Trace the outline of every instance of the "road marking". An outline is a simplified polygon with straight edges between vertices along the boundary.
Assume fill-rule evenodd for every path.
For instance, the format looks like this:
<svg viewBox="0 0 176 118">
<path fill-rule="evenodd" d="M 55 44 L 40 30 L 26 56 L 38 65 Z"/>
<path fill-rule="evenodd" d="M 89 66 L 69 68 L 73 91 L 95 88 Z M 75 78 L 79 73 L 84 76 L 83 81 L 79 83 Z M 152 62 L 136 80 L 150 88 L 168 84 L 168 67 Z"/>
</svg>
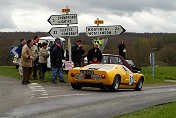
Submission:
<svg viewBox="0 0 176 118">
<path fill-rule="evenodd" d="M 47 96 L 52 98 L 55 97 L 60 97 L 73 96 L 78 96 L 89 95 L 87 94 L 69 94 L 65 95 L 61 95 L 51 96 Z"/>
<path fill-rule="evenodd" d="M 47 97 L 37 97 L 43 99 L 45 98 L 49 98 Z"/>
<path fill-rule="evenodd" d="M 39 87 L 39 88 L 43 86 L 35 86 L 36 88 Z"/>
<path fill-rule="evenodd" d="M 44 98 L 48 98 L 48 94 L 44 88 L 36 83 L 32 83 L 27 86 L 33 91 L 31 98 L 39 98 L 43 99 Z M 35 97 L 35 96 L 39 96 L 40 97 Z"/>
<path fill-rule="evenodd" d="M 37 90 L 32 90 L 35 91 L 47 91 L 45 90 L 39 90 L 35 89 Z"/>
<path fill-rule="evenodd" d="M 32 83 L 29 85 L 37 85 L 37 83 Z"/>
<path fill-rule="evenodd" d="M 40 94 L 44 96 L 46 95 L 47 96 L 49 94 Z"/>
</svg>

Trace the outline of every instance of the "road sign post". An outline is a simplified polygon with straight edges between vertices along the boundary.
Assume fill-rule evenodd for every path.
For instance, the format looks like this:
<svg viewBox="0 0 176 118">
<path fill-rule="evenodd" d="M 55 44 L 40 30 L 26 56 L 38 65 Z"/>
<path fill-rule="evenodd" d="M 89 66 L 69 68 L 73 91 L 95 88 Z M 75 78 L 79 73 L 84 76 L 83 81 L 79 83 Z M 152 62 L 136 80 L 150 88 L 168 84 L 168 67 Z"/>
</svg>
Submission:
<svg viewBox="0 0 176 118">
<path fill-rule="evenodd" d="M 14 46 L 10 47 L 11 49 L 11 55 L 18 55 L 19 54 L 18 51 L 18 47 L 12 47 Z"/>
<path fill-rule="evenodd" d="M 95 41 L 100 40 L 99 36 L 113 35 L 117 35 L 121 34 L 126 31 L 121 25 L 107 26 L 99 26 L 99 24 L 103 24 L 104 22 L 103 20 L 99 20 L 99 18 L 96 18 L 98 19 L 93 22 L 98 25 L 96 26 L 90 26 L 86 27 L 86 35 L 90 37 L 97 37 L 97 39 L 93 41 Z M 102 52 L 103 50 L 104 49 L 106 44 L 108 40 L 109 39 L 102 39 L 104 40 L 100 41 L 104 43 L 102 44 L 99 43 L 99 47 Z"/>
<path fill-rule="evenodd" d="M 113 35 L 118 35 L 123 33 L 124 31 L 125 33 L 125 29 L 120 25 L 115 25 L 113 26 L 90 26 L 86 27 L 86 35 L 91 37 L 92 36 L 93 37 L 98 36 Z"/>
<path fill-rule="evenodd" d="M 50 29 L 49 34 L 53 37 L 57 38 L 58 36 L 62 37 L 66 36 L 70 37 L 71 36 L 78 36 L 78 27 L 76 26 L 71 27 L 67 26 L 69 27 L 55 27 L 51 28 L 51 31 Z"/>
<path fill-rule="evenodd" d="M 49 19 L 48 18 L 48 22 L 52 25 L 61 25 L 74 24 L 78 24 L 77 15 L 78 14 L 64 14 L 62 15 L 51 15 Z"/>
<path fill-rule="evenodd" d="M 152 67 L 152 76 L 154 80 L 154 66 L 155 62 L 154 53 L 150 53 L 150 63 Z"/>
<path fill-rule="evenodd" d="M 71 61 L 71 42 L 70 37 L 73 36 L 77 36 L 79 35 L 78 31 L 78 27 L 76 26 L 68 26 L 71 24 L 78 24 L 77 14 L 69 14 L 70 10 L 67 5 L 66 8 L 67 9 L 62 9 L 62 12 L 64 12 L 67 14 L 57 15 L 51 15 L 49 19 L 48 18 L 48 22 L 52 25 L 67 25 L 67 27 L 54 27 L 50 29 L 49 33 L 52 37 L 56 38 L 61 37 L 66 37 L 67 35 L 68 39 L 68 45 L 69 57 L 69 61 Z"/>
</svg>

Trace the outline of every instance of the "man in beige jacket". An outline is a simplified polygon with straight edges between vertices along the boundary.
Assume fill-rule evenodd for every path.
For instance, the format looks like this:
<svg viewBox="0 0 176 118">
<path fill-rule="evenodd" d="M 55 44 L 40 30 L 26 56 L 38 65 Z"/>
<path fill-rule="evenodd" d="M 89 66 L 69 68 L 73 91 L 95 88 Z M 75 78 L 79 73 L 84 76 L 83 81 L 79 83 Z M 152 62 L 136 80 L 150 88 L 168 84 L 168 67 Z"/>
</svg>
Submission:
<svg viewBox="0 0 176 118">
<path fill-rule="evenodd" d="M 26 85 L 31 83 L 29 82 L 31 81 L 29 81 L 31 77 L 32 73 L 32 62 L 34 58 L 32 54 L 32 50 L 31 48 L 33 45 L 33 40 L 29 40 L 28 39 L 27 44 L 24 45 L 22 49 L 21 58 L 21 64 L 23 68 L 23 77 L 22 84 Z"/>
</svg>

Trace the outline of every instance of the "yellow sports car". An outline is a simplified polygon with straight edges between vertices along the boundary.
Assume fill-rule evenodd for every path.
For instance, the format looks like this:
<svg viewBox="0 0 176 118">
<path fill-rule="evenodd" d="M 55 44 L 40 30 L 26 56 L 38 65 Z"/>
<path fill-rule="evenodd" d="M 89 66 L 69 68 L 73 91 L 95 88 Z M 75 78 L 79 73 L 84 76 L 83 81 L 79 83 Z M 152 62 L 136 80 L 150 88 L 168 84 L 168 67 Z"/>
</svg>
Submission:
<svg viewBox="0 0 176 118">
<path fill-rule="evenodd" d="M 144 82 L 144 75 L 142 74 L 136 73 L 132 73 L 128 68 L 123 65 L 113 64 L 91 64 L 84 67 L 77 67 L 73 69 L 70 69 L 68 74 L 68 78 L 71 83 L 72 88 L 75 89 L 80 89 L 83 87 L 98 87 L 103 90 L 105 90 L 107 89 L 111 91 L 118 91 L 118 89 L 133 89 L 139 91 L 141 90 Z"/>
</svg>

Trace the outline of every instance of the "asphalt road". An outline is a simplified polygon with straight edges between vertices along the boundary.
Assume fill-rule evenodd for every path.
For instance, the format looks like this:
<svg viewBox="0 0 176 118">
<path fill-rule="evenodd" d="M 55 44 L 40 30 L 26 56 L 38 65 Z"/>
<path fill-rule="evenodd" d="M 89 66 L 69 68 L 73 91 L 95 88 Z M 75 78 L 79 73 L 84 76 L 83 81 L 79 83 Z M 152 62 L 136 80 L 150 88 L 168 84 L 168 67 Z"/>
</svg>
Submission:
<svg viewBox="0 0 176 118">
<path fill-rule="evenodd" d="M 157 105 L 166 103 L 176 101 L 176 85 L 172 85 L 148 86 L 143 88 L 142 91 L 125 90 L 121 90 L 118 92 L 103 92 L 96 88 L 84 88 L 81 90 L 73 90 L 68 84 L 62 83 L 45 85 L 41 85 L 36 83 L 32 83 L 31 85 L 22 85 L 20 80 L 2 76 L 0 76 L 0 118 L 65 118 L 63 117 L 70 118 L 104 118 L 108 118 L 112 116 L 120 115 L 131 112 L 146 108 L 152 105 Z"/>
</svg>

